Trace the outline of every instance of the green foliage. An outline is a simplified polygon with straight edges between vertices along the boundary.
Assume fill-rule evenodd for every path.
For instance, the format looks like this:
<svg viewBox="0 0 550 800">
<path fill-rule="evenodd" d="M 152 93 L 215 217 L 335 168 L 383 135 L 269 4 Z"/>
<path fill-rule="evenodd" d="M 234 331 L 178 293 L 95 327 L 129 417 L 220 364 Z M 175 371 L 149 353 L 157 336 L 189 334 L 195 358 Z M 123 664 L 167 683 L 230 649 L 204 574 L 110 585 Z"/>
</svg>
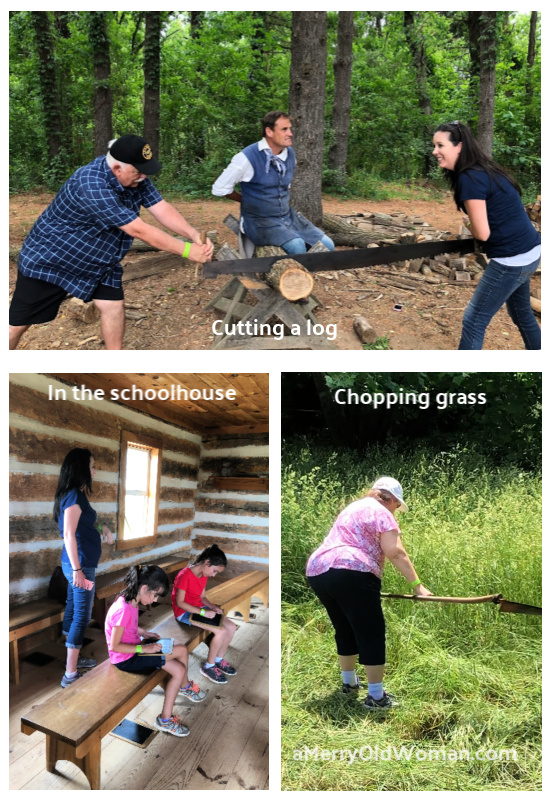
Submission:
<svg viewBox="0 0 550 800">
<path fill-rule="evenodd" d="M 542 373 L 521 372 L 494 373 L 438 372 L 423 373 L 407 372 L 379 372 L 361 373 L 325 373 L 326 384 L 332 392 L 340 388 L 351 389 L 356 392 L 383 393 L 430 393 L 430 406 L 424 410 L 419 403 L 397 403 L 388 408 L 380 407 L 375 410 L 370 406 L 339 406 L 343 421 L 356 436 L 359 445 L 370 430 L 376 432 L 389 430 L 394 438 L 402 440 L 403 447 L 416 446 L 415 436 L 444 446 L 458 443 L 486 454 L 497 463 L 516 463 L 525 468 L 539 469 L 542 459 Z M 446 407 L 438 408 L 437 398 L 439 394 L 455 397 Z M 486 403 L 468 402 L 471 396 L 478 398 L 480 394 L 485 395 Z"/>
<path fill-rule="evenodd" d="M 208 196 L 211 184 L 235 153 L 260 136 L 260 119 L 268 110 L 288 106 L 291 12 L 204 11 L 195 36 L 191 37 L 189 12 L 162 12 L 162 37 L 160 78 L 161 152 L 163 171 L 157 184 L 163 189 Z M 144 12 L 69 12 L 67 39 L 52 25 L 57 80 L 63 123 L 64 165 L 48 164 L 44 118 L 38 91 L 39 67 L 29 11 L 10 14 L 10 190 L 21 191 L 58 181 L 93 157 L 93 74 L 90 40 L 100 35 L 99 15 L 108 15 L 114 134 L 143 131 Z M 403 32 L 403 11 L 356 13 L 347 195 L 385 199 L 381 181 L 409 181 L 424 177 L 426 153 L 432 149 L 418 102 L 414 63 Z M 533 69 L 526 65 L 529 15 L 511 12 L 510 23 L 499 31 L 495 117 L 495 158 L 514 172 L 530 200 L 540 187 L 540 40 Z M 477 109 L 472 87 L 464 12 L 426 12 L 417 12 L 417 22 L 425 47 L 428 68 L 427 91 L 433 110 L 433 127 L 445 120 L 458 118 L 476 124 Z M 329 149 L 332 135 L 330 120 L 334 93 L 332 63 L 336 48 L 337 12 L 329 12 L 327 48 L 326 145 Z M 332 176 L 325 172 L 325 185 L 330 188 Z"/>
<path fill-rule="evenodd" d="M 539 618 L 499 613 L 493 605 L 457 606 L 384 600 L 387 635 L 387 689 L 395 693 L 401 705 L 382 720 L 365 714 L 360 700 L 339 694 L 340 679 L 331 623 L 308 586 L 304 572 L 308 556 L 321 543 L 340 510 L 359 496 L 383 473 L 400 478 L 411 512 L 398 516 L 404 544 L 424 583 L 436 594 L 469 596 L 501 592 L 509 600 L 541 605 L 541 476 L 510 466 L 497 467 L 481 455 L 458 448 L 444 453 L 426 446 L 404 454 L 400 445 L 368 448 L 362 452 L 292 441 L 283 448 L 281 521 L 282 535 L 282 700 L 283 790 L 311 790 L 446 791 L 537 790 L 540 786 L 541 627 Z M 305 747 L 336 750 L 403 745 L 426 749 L 467 750 L 516 749 L 517 761 L 404 761 L 388 760 L 354 761 L 294 760 L 294 751 Z M 388 563 L 384 570 L 383 591 L 401 593 L 407 588 L 401 575 Z"/>
</svg>

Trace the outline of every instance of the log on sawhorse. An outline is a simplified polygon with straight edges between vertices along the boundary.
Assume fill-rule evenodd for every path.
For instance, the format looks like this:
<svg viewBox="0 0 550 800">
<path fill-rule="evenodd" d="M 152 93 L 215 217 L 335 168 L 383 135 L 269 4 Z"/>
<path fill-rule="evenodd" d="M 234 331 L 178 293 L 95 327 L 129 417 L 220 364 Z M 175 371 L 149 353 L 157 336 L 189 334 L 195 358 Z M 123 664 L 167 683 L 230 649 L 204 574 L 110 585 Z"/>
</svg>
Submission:
<svg viewBox="0 0 550 800">
<path fill-rule="evenodd" d="M 301 304 L 292 303 L 262 281 L 246 277 L 234 276 L 206 306 L 204 310 L 214 309 L 224 314 L 222 325 L 223 333 L 217 334 L 211 349 L 336 349 L 334 344 L 323 336 L 309 335 L 306 324 L 315 325 L 317 321 L 313 312 L 316 307 L 323 307 L 320 302 L 313 294 L 309 297 L 307 303 Z M 277 339 L 273 337 L 255 336 L 236 338 L 225 333 L 226 327 L 240 322 L 258 326 L 269 323 L 273 318 L 289 329 L 298 326 L 300 334 Z M 247 296 L 256 298 L 255 306 L 244 302 Z"/>
</svg>

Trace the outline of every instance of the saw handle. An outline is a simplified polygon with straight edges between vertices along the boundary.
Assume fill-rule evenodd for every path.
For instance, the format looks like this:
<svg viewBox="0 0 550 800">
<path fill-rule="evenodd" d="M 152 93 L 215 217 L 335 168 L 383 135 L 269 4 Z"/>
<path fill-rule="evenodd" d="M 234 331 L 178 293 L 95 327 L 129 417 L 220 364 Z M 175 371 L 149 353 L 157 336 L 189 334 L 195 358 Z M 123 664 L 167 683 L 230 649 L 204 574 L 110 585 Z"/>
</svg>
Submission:
<svg viewBox="0 0 550 800">
<path fill-rule="evenodd" d="M 199 269 L 201 269 L 201 275 L 200 277 L 202 277 L 202 266 L 203 265 L 198 262 L 196 262 L 194 275 L 195 279 L 199 278 Z M 203 230 L 200 234 L 200 239 L 202 244 L 206 244 L 207 238 L 207 232 Z"/>
</svg>

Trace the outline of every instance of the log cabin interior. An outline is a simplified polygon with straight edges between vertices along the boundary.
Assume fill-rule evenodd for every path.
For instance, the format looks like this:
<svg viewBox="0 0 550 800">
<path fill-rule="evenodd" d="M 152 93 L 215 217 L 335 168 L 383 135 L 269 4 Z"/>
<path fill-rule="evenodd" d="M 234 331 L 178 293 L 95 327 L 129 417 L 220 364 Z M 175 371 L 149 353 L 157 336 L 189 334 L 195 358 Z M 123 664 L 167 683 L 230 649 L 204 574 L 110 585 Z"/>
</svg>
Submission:
<svg viewBox="0 0 550 800">
<path fill-rule="evenodd" d="M 10 553 L 9 558 L 10 628 L 10 789 L 90 789 L 90 785 L 77 760 L 64 760 L 62 752 L 52 770 L 47 767 L 48 737 L 39 731 L 31 736 L 22 731 L 22 717 L 32 708 L 65 691 L 59 687 L 65 660 L 65 648 L 56 616 L 38 624 L 18 640 L 12 630 L 12 614 L 46 604 L 51 575 L 59 562 L 63 543 L 51 514 L 61 461 L 73 447 L 86 447 L 94 454 L 96 473 L 90 502 L 104 525 L 117 534 L 114 544 L 103 544 L 96 582 L 109 585 L 136 562 L 173 564 L 192 559 L 210 544 L 217 542 L 229 560 L 222 576 L 209 581 L 207 589 L 247 575 L 268 572 L 268 374 L 220 374 L 18 373 L 10 375 Z M 208 650 L 204 641 L 189 655 L 189 677 L 209 692 L 206 701 L 197 704 L 178 699 L 175 710 L 192 732 L 182 740 L 159 731 L 145 750 L 110 734 L 101 739 L 101 789 L 267 789 L 267 711 L 268 613 L 266 597 L 253 596 L 250 624 L 237 615 L 238 630 L 231 645 L 239 672 L 222 688 L 208 682 L 198 672 Z M 152 727 L 164 694 L 160 684 L 126 714 L 126 718 Z M 138 490 L 130 485 L 131 463 L 149 457 L 149 482 L 142 495 L 156 491 L 156 506 L 144 513 Z M 104 634 L 94 615 L 81 653 L 102 663 L 108 658 Z M 152 626 L 172 612 L 169 600 L 142 612 L 139 626 Z"/>
</svg>

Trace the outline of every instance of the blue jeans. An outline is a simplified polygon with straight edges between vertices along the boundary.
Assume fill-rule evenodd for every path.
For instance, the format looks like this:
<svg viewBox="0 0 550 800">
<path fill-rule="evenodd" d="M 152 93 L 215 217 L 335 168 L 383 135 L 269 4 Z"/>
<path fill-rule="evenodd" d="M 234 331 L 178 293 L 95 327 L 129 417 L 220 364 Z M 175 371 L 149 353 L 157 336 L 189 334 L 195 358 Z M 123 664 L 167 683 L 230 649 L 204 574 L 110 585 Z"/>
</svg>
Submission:
<svg viewBox="0 0 550 800">
<path fill-rule="evenodd" d="M 283 243 L 282 248 L 290 255 L 304 253 L 307 251 L 308 247 L 303 239 L 299 238 L 295 238 Z M 324 234 L 320 241 L 330 250 L 334 250 L 335 246 L 332 240 Z"/>
<path fill-rule="evenodd" d="M 67 638 L 66 647 L 80 649 L 83 643 L 85 630 L 91 619 L 91 614 L 95 590 L 95 585 L 93 591 L 73 587 L 73 573 L 71 565 L 63 562 L 62 566 L 63 572 L 68 581 L 66 607 L 62 627 L 62 632 Z M 95 583 L 95 568 L 83 567 L 82 571 L 85 577 Z"/>
<path fill-rule="evenodd" d="M 482 350 L 486 328 L 493 317 L 505 302 L 512 320 L 519 330 L 527 350 L 541 350 L 541 331 L 530 305 L 530 279 L 540 263 L 539 259 L 526 266 L 508 266 L 491 259 L 464 314 L 462 335 L 458 350 Z"/>
</svg>

